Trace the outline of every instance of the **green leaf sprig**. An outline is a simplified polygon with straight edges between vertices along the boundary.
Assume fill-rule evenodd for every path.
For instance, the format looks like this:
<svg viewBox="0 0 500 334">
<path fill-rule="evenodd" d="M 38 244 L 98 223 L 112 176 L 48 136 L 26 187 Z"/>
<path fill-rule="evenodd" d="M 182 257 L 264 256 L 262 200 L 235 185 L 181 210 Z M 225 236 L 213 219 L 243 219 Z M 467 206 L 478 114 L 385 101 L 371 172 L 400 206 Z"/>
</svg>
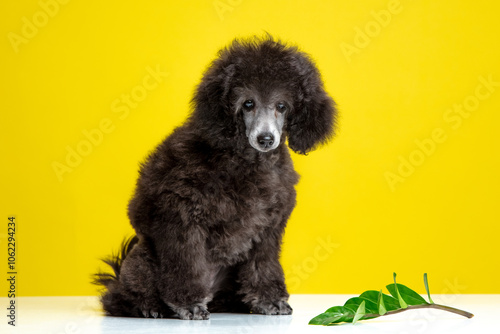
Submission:
<svg viewBox="0 0 500 334">
<path fill-rule="evenodd" d="M 398 313 L 408 310 L 426 308 L 431 308 L 451 312 L 471 319 L 474 315 L 468 312 L 447 306 L 435 304 L 430 296 L 427 274 L 424 274 L 424 282 L 429 300 L 428 302 L 413 290 L 401 284 L 396 283 L 396 273 L 393 274 L 394 283 L 385 286 L 391 295 L 384 294 L 380 291 L 370 290 L 364 292 L 358 297 L 351 298 L 342 306 L 334 306 L 310 320 L 309 325 L 323 325 L 328 326 L 341 323 L 355 323 L 360 320 L 365 320 Z"/>
</svg>

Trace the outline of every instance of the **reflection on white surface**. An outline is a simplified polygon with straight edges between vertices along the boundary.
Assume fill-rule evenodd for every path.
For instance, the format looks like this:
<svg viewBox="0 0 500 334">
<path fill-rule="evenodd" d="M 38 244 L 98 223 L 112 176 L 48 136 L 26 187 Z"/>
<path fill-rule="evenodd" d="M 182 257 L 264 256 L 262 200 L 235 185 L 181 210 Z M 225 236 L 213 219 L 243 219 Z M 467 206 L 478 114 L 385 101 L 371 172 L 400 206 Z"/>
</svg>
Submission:
<svg viewBox="0 0 500 334">
<path fill-rule="evenodd" d="M 289 327 L 293 316 L 273 316 L 251 315 L 217 314 L 212 314 L 210 319 L 206 321 L 184 321 L 173 319 L 146 319 L 124 320 L 129 322 L 128 328 L 124 330 L 123 325 L 124 319 L 108 317 L 102 320 L 101 325 L 102 333 L 158 333 L 162 332 L 169 333 L 248 333 L 288 333 Z"/>
<path fill-rule="evenodd" d="M 399 314 L 361 322 L 355 325 L 346 324 L 329 327 L 306 325 L 310 319 L 330 307 L 343 304 L 352 295 L 292 295 L 290 303 L 294 309 L 294 314 L 290 316 L 270 316 L 247 314 L 212 314 L 209 321 L 186 321 L 174 319 L 151 319 L 103 317 L 97 297 L 27 297 L 17 298 L 17 327 L 7 325 L 7 298 L 0 298 L 0 307 L 5 310 L 0 327 L 0 333 L 86 334 L 115 333 L 231 333 L 237 334 L 266 333 L 278 334 L 287 333 L 395 333 L 403 334 L 424 333 L 497 333 L 497 313 L 500 308 L 500 295 L 433 295 L 434 301 L 466 310 L 476 314 L 472 320 L 438 310 L 417 310 L 405 312 Z"/>
</svg>

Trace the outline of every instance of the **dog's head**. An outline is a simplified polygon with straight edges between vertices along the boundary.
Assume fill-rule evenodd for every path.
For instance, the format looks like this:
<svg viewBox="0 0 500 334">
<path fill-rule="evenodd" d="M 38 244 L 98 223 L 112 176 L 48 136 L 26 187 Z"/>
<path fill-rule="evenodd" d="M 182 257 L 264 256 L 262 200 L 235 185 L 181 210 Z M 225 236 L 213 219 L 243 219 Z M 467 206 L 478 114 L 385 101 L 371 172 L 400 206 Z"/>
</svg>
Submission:
<svg viewBox="0 0 500 334">
<path fill-rule="evenodd" d="M 251 146 L 257 150 L 262 152 L 266 152 L 277 148 L 284 138 L 283 131 L 286 121 L 287 112 L 290 112 L 293 105 L 293 100 L 285 90 L 279 90 L 271 89 L 263 92 L 255 87 L 238 87 L 234 89 L 234 98 L 233 109 L 242 116 L 245 126 L 245 133 Z"/>
<path fill-rule="evenodd" d="M 265 152 L 275 149 L 288 138 L 288 146 L 297 153 L 305 154 L 328 140 L 333 134 L 336 113 L 334 101 L 325 91 L 319 72 L 311 59 L 295 47 L 286 46 L 268 36 L 264 39 L 236 40 L 228 47 L 219 52 L 219 56 L 207 70 L 193 98 L 194 110 L 193 116 L 203 122 L 207 131 L 217 132 L 218 140 L 230 139 L 243 134 L 250 145 L 258 151 Z"/>
</svg>

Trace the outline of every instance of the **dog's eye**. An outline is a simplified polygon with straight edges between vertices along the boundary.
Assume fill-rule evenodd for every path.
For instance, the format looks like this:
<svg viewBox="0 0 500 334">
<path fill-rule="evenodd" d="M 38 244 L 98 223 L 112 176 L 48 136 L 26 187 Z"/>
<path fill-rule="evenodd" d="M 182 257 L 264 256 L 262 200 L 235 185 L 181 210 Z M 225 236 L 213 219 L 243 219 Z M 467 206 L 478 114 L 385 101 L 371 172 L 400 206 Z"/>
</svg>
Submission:
<svg viewBox="0 0 500 334">
<path fill-rule="evenodd" d="M 247 111 L 251 111 L 254 107 L 255 105 L 253 100 L 246 100 L 243 104 L 243 108 Z"/>
<path fill-rule="evenodd" d="M 278 112 L 283 113 L 287 110 L 287 107 L 285 103 L 281 102 L 279 102 L 278 104 L 277 102 L 276 108 Z"/>
</svg>

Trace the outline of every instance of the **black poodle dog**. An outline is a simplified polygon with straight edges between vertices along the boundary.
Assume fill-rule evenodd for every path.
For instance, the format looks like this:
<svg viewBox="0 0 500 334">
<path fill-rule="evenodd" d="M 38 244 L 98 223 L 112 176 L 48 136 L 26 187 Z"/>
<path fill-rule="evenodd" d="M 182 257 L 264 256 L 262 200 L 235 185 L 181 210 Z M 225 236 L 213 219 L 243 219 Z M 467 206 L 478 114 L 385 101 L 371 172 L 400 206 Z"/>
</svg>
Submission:
<svg viewBox="0 0 500 334">
<path fill-rule="evenodd" d="M 209 312 L 248 312 L 272 315 L 291 314 L 283 271 L 279 261 L 281 241 L 285 226 L 296 203 L 295 185 L 300 179 L 293 166 L 288 147 L 299 154 L 305 154 L 326 142 L 333 134 L 336 113 L 334 101 L 325 91 L 319 72 L 310 57 L 294 47 L 267 37 L 236 41 L 221 51 L 206 71 L 192 98 L 192 113 L 185 123 L 173 131 L 142 164 L 134 195 L 128 207 L 128 215 L 137 235 L 123 244 L 121 254 L 105 260 L 113 269 L 115 274 L 98 273 L 95 282 L 105 286 L 101 301 L 106 314 L 114 316 L 149 317 L 177 317 L 181 319 L 209 319 Z"/>
</svg>

